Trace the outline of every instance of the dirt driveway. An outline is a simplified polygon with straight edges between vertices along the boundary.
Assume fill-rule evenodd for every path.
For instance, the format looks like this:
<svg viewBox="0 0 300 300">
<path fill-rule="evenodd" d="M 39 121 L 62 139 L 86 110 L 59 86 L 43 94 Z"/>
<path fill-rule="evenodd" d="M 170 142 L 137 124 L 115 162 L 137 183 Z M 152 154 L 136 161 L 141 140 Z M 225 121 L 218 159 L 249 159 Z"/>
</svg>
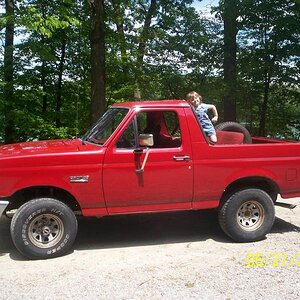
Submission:
<svg viewBox="0 0 300 300">
<path fill-rule="evenodd" d="M 184 212 L 144 215 L 122 216 L 99 219 L 80 219 L 78 236 L 72 253 L 63 257 L 44 261 L 28 261 L 23 259 L 14 248 L 9 235 L 9 220 L 3 217 L 0 221 L 0 299 L 146 299 L 248 299 L 300 299 L 300 292 L 300 198 L 288 201 L 299 205 L 296 209 L 292 210 L 276 207 L 276 220 L 272 230 L 265 240 L 259 242 L 239 244 L 233 242 L 222 233 L 217 221 L 217 216 L 214 211 Z"/>
</svg>

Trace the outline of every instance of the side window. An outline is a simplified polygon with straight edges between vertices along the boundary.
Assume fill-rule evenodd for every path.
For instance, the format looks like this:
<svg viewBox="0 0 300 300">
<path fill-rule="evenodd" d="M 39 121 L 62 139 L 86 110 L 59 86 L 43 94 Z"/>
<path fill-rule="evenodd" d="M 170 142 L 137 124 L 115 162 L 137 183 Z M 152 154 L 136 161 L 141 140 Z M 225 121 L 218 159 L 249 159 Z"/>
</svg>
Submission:
<svg viewBox="0 0 300 300">
<path fill-rule="evenodd" d="M 163 110 L 156 111 L 152 110 L 146 112 L 144 111 L 137 114 L 137 120 L 138 134 L 152 134 L 153 136 L 154 144 L 152 148 L 173 148 L 180 147 L 182 143 L 178 116 L 176 112 L 172 111 L 161 111 Z M 133 149 L 137 147 L 134 130 L 134 124 L 132 121 L 120 137 L 116 144 L 117 148 Z"/>
<path fill-rule="evenodd" d="M 178 117 L 176 113 L 174 112 L 168 111 L 163 113 L 166 125 L 168 132 L 172 137 L 176 137 L 181 138 L 181 134 L 180 129 Z"/>
<path fill-rule="evenodd" d="M 138 133 L 141 134 L 146 133 L 150 133 L 148 132 L 147 131 L 147 113 L 145 112 L 140 112 L 139 114 L 138 112 L 137 119 Z"/>
<path fill-rule="evenodd" d="M 178 116 L 176 112 L 172 111 L 151 111 L 143 112 L 139 113 L 137 117 L 138 127 L 139 134 L 146 133 L 153 134 L 154 144 L 153 148 L 175 148 L 181 146 L 181 135 Z"/>
<path fill-rule="evenodd" d="M 133 122 L 131 122 L 120 137 L 116 144 L 116 147 L 119 148 L 132 149 L 136 148 L 135 138 Z"/>
</svg>

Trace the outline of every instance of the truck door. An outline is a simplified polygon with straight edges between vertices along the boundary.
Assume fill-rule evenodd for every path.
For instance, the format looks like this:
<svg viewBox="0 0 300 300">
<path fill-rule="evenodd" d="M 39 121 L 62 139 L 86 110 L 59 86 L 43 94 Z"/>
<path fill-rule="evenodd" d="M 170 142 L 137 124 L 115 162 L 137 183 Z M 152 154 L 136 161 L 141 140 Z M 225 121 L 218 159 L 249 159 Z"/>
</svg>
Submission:
<svg viewBox="0 0 300 300">
<path fill-rule="evenodd" d="M 128 121 L 125 129 L 117 135 L 113 141 L 109 145 L 105 156 L 103 170 L 103 180 L 104 194 L 108 211 L 110 213 L 117 213 L 151 211 L 185 209 L 190 208 L 193 194 L 193 179 L 192 154 L 188 128 L 184 111 L 183 109 L 168 109 L 146 110 L 140 111 Z M 150 148 L 143 172 L 139 171 L 144 161 L 146 154 L 146 150 L 137 145 L 138 137 L 141 134 L 153 134 L 154 145 Z"/>
</svg>

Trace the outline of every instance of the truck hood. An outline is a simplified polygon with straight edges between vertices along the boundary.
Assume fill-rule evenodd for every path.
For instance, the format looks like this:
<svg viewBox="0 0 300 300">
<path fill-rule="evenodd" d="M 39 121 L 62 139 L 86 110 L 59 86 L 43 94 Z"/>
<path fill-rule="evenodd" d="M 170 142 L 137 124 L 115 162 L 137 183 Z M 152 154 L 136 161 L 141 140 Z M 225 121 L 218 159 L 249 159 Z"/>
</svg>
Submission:
<svg viewBox="0 0 300 300">
<path fill-rule="evenodd" d="M 101 146 L 88 143 L 83 144 L 80 139 L 74 139 L 72 140 L 54 140 L 31 142 L 27 142 L 15 144 L 11 144 L 0 146 L 0 171 L 4 168 L 19 168 L 26 167 L 51 166 L 79 165 L 92 164 L 101 164 L 105 153 L 105 148 Z"/>
<path fill-rule="evenodd" d="M 80 144 L 82 144 L 80 140 L 75 139 L 73 140 L 49 140 L 45 141 L 27 142 L 19 143 L 15 144 L 11 144 L 0 146 L 0 157 L 25 155 L 40 154 L 54 153 L 71 152 L 79 151 Z"/>
</svg>

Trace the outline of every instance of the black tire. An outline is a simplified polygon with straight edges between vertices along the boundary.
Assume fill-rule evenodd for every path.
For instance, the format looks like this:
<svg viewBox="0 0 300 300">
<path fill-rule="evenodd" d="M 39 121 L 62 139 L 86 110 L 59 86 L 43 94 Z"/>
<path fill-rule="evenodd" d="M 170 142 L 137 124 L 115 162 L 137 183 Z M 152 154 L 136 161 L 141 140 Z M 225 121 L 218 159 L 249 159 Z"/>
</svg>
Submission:
<svg viewBox="0 0 300 300">
<path fill-rule="evenodd" d="M 65 204 L 57 200 L 50 198 L 40 198 L 29 201 L 19 208 L 13 217 L 11 224 L 11 237 L 16 247 L 21 254 L 31 259 L 45 259 L 60 256 L 69 251 L 75 240 L 78 226 L 77 224 L 77 220 L 72 210 Z"/>
<path fill-rule="evenodd" d="M 245 127 L 238 123 L 234 122 L 224 122 L 215 126 L 215 129 L 221 131 L 226 131 L 239 132 L 244 134 L 244 138 L 243 143 L 246 144 L 250 144 L 252 143 L 252 139 L 250 134 L 248 130 Z"/>
<path fill-rule="evenodd" d="M 271 229 L 275 219 L 275 213 L 274 204 L 270 196 L 264 190 L 254 189 L 247 189 L 236 192 L 223 203 L 222 204 L 219 210 L 219 222 L 222 229 L 229 237 L 238 242 L 248 242 L 262 240 Z"/>
</svg>

